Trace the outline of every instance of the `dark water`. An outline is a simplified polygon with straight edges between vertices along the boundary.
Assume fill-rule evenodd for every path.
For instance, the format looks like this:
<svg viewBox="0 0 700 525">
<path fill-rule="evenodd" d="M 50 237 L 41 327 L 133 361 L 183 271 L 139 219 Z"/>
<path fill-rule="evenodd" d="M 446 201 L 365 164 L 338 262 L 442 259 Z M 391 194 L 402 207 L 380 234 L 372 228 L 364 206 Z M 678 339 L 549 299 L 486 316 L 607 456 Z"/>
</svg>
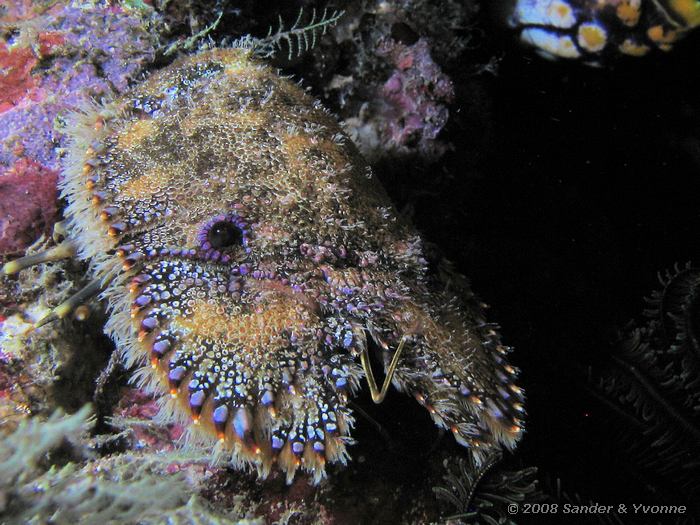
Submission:
<svg viewBox="0 0 700 525">
<path fill-rule="evenodd" d="M 429 236 L 436 240 L 471 278 L 475 289 L 491 306 L 491 317 L 500 323 L 506 341 L 517 347 L 513 359 L 522 369 L 522 381 L 528 393 L 529 431 L 518 452 L 524 463 L 536 465 L 582 495 L 602 503 L 644 502 L 642 482 L 621 456 L 627 444 L 618 442 L 608 423 L 610 414 L 585 391 L 585 367 L 606 361 L 617 332 L 632 318 L 639 318 L 644 306 L 643 297 L 658 287 L 657 272 L 688 260 L 699 262 L 700 197 L 700 38 L 694 38 L 678 47 L 674 53 L 605 70 L 550 63 L 509 50 L 496 77 L 487 83 L 493 125 L 488 154 L 474 166 L 478 179 L 460 178 L 460 155 L 452 156 L 455 189 L 442 193 L 418 215 L 416 224 L 430 224 Z"/>
</svg>

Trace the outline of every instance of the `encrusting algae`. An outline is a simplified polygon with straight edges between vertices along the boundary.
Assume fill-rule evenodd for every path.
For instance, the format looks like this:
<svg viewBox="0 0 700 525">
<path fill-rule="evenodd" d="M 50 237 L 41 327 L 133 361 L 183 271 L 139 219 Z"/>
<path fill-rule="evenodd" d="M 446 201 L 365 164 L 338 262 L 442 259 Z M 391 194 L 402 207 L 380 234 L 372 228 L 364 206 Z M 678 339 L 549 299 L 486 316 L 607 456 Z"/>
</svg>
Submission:
<svg viewBox="0 0 700 525">
<path fill-rule="evenodd" d="M 82 294 L 55 309 L 59 318 L 92 293 L 100 290 L 109 305 L 106 329 L 129 367 L 141 366 L 134 378 L 148 390 L 161 395 L 161 417 L 168 421 L 189 421 L 188 446 L 211 449 L 213 457 L 231 459 L 238 467 L 252 466 L 265 478 L 276 462 L 290 483 L 298 469 L 307 472 L 316 484 L 325 476 L 325 463 L 346 463 L 353 417 L 347 402 L 366 376 L 375 402 L 381 402 L 390 382 L 422 403 L 439 426 L 450 429 L 458 442 L 469 448 L 478 464 L 493 449 L 513 448 L 522 435 L 523 393 L 513 382 L 518 372 L 505 361 L 506 349 L 468 288 L 451 289 L 427 264 L 419 236 L 399 218 L 372 172 L 333 117 L 299 87 L 253 57 L 251 49 L 211 49 L 179 59 L 112 103 L 75 113 L 70 126 L 73 141 L 60 190 L 67 201 L 68 244 L 89 267 L 91 282 Z M 375 382 L 368 353 L 376 354 L 387 376 L 382 389 Z M 6 265 L 6 271 L 19 271 L 22 260 Z"/>
</svg>

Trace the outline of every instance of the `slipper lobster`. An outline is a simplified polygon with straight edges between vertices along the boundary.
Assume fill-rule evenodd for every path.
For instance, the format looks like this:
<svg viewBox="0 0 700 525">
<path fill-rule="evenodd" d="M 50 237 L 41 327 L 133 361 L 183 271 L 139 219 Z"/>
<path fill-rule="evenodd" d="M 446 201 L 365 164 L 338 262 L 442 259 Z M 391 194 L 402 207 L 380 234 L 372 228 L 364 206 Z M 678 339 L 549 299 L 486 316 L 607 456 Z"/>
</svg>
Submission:
<svg viewBox="0 0 700 525">
<path fill-rule="evenodd" d="M 430 273 L 420 236 L 398 216 L 366 162 L 329 112 L 296 85 L 256 59 L 249 49 L 212 49 L 181 58 L 154 74 L 117 100 L 77 112 L 70 119 L 72 140 L 60 189 L 69 206 L 65 209 L 67 241 L 47 253 L 7 263 L 5 273 L 13 273 L 31 264 L 74 254 L 88 265 L 90 284 L 52 312 L 51 318 L 63 317 L 89 296 L 100 293 L 110 313 L 105 331 L 114 341 L 126 366 L 137 368 L 133 380 L 160 396 L 163 419 L 188 423 L 188 446 L 207 447 L 240 468 L 251 467 L 265 478 L 276 464 L 290 483 L 300 469 L 316 484 L 326 475 L 325 463 L 346 463 L 353 417 L 347 402 L 366 377 L 374 400 L 380 403 L 390 384 L 413 396 L 479 460 L 495 447 L 513 448 L 523 433 L 523 391 L 514 383 L 518 371 L 506 362 L 507 349 L 466 286 L 459 289 Z M 384 365 L 386 377 L 381 389 L 374 380 L 370 352 Z"/>
</svg>

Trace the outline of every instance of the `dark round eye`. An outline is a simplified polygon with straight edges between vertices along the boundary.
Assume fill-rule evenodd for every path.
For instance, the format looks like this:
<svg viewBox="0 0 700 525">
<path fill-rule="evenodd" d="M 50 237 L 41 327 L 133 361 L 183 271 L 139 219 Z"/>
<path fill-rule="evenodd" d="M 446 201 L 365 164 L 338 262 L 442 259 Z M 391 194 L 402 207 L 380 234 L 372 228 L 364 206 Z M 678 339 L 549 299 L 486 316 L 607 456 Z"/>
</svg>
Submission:
<svg viewBox="0 0 700 525">
<path fill-rule="evenodd" d="M 212 248 L 219 249 L 241 244 L 243 237 L 240 229 L 230 222 L 226 221 L 221 221 L 212 225 L 207 234 L 207 238 Z"/>
</svg>

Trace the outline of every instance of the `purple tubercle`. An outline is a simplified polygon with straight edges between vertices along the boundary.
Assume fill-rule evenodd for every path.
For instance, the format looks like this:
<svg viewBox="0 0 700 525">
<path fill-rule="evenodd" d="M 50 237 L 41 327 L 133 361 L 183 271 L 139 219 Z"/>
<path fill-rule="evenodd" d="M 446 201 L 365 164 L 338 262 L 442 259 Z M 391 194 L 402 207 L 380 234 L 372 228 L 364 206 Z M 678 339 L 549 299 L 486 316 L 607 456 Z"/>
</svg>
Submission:
<svg viewBox="0 0 700 525">
<path fill-rule="evenodd" d="M 182 380 L 186 372 L 186 368 L 180 366 L 174 368 L 169 372 L 168 377 L 169 380 L 174 382 L 178 382 Z"/>
<path fill-rule="evenodd" d="M 206 398 L 206 395 L 204 391 L 200 390 L 193 393 L 190 397 L 190 406 L 193 408 L 201 408 Z"/>
<path fill-rule="evenodd" d="M 265 391 L 265 392 L 261 398 L 261 403 L 266 406 L 268 406 L 272 404 L 274 400 L 274 397 L 271 391 Z"/>
<path fill-rule="evenodd" d="M 243 439 L 247 436 L 251 429 L 252 425 L 251 417 L 249 411 L 245 408 L 239 408 L 236 412 L 233 419 L 233 429 L 235 433 L 239 438 Z"/>
<path fill-rule="evenodd" d="M 213 411 L 212 416 L 213 422 L 217 425 L 224 425 L 228 418 L 228 413 L 229 411 L 226 405 L 219 406 Z"/>
<path fill-rule="evenodd" d="M 143 307 L 147 305 L 151 302 L 152 299 L 150 295 L 141 295 L 136 298 L 135 303 L 138 307 Z"/>
<path fill-rule="evenodd" d="M 153 317 L 145 317 L 141 323 L 141 327 L 146 330 L 150 331 L 156 328 L 159 324 L 157 318 Z"/>
</svg>

